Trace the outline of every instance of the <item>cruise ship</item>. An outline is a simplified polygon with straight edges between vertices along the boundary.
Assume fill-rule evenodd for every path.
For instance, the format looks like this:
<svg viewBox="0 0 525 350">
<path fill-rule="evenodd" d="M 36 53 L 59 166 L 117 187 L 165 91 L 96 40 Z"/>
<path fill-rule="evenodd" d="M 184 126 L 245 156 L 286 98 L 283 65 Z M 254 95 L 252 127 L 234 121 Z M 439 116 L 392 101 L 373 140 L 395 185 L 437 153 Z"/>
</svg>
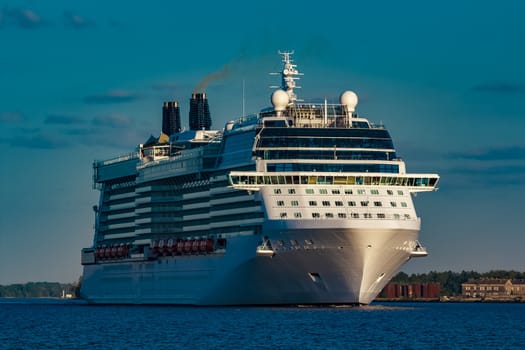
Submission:
<svg viewBox="0 0 525 350">
<path fill-rule="evenodd" d="M 81 294 L 89 303 L 102 304 L 259 305 L 311 305 L 370 304 L 408 259 L 427 256 L 427 250 L 418 241 L 421 223 L 412 200 L 413 194 L 437 190 L 439 175 L 430 173 L 407 173 L 404 161 L 397 155 L 390 134 L 383 125 L 374 124 L 356 113 L 357 95 L 351 91 L 342 92 L 338 101 L 305 102 L 296 96 L 297 80 L 302 76 L 292 58 L 294 52 L 279 52 L 282 61 L 281 84 L 271 95 L 271 105 L 258 113 L 229 121 L 221 130 L 211 130 L 211 120 L 206 93 L 194 92 L 190 101 L 190 130 L 180 128 L 180 111 L 178 102 L 166 102 L 163 109 L 163 127 L 159 137 L 152 137 L 130 154 L 94 163 L 93 185 L 100 193 L 99 204 L 93 207 L 96 217 L 93 244 L 81 250 L 83 270 Z"/>
</svg>

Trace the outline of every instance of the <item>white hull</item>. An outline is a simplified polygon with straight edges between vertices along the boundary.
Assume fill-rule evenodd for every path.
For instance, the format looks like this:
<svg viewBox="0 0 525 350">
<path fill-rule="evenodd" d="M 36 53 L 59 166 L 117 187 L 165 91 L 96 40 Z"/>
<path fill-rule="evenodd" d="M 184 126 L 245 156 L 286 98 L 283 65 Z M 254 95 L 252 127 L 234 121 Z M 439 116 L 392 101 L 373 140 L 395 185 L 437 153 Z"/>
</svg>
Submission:
<svg viewBox="0 0 525 350">
<path fill-rule="evenodd" d="M 85 266 L 82 292 L 90 303 L 224 305 L 369 304 L 398 270 L 409 258 L 419 230 L 401 229 L 322 229 L 298 229 L 280 230 L 272 235 L 280 240 L 271 240 L 276 254 L 272 256 L 256 256 L 256 248 L 260 241 L 260 236 L 241 236 L 228 240 L 227 253 L 205 255 L 161 257 L 156 260 L 136 262 L 126 261 Z M 278 241 L 295 240 L 304 242 L 304 237 L 308 237 L 314 244 L 286 245 L 280 247 Z"/>
</svg>

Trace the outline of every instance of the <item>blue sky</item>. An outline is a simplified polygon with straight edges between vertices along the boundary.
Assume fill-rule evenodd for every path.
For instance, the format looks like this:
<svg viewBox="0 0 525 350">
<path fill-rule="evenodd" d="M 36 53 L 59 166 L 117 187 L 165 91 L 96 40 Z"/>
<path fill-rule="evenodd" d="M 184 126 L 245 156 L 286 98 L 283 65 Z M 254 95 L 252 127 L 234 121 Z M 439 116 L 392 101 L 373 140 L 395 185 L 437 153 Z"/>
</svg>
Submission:
<svg viewBox="0 0 525 350">
<path fill-rule="evenodd" d="M 522 105 L 525 98 L 525 3 L 520 1 L 380 1 L 372 2 L 344 1 L 305 6 L 303 2 L 266 1 L 253 3 L 203 0 L 194 5 L 189 2 L 159 1 L 138 4 L 126 1 L 0 1 L 0 145 L 3 151 L 0 172 L 0 284 L 34 281 L 74 282 L 81 274 L 80 249 L 91 244 L 93 232 L 93 205 L 98 203 L 98 192 L 92 189 L 92 161 L 126 153 L 160 131 L 162 101 L 179 100 L 184 123 L 187 127 L 188 100 L 195 85 L 211 75 L 207 90 L 214 128 L 222 128 L 225 122 L 242 114 L 242 85 L 245 80 L 245 112 L 255 112 L 269 104 L 270 85 L 277 83 L 268 73 L 281 68 L 277 50 L 294 50 L 297 67 L 304 73 L 297 93 L 302 99 L 326 97 L 334 101 L 343 90 L 353 89 L 359 96 L 358 114 L 388 126 L 400 156 L 406 160 L 408 171 L 438 173 L 442 176 L 439 192 L 419 194 L 415 199 L 422 222 L 421 241 L 431 253 L 427 258 L 410 261 L 402 270 L 411 272 L 511 269 L 525 271 L 523 214 L 525 187 L 525 116 Z"/>
</svg>

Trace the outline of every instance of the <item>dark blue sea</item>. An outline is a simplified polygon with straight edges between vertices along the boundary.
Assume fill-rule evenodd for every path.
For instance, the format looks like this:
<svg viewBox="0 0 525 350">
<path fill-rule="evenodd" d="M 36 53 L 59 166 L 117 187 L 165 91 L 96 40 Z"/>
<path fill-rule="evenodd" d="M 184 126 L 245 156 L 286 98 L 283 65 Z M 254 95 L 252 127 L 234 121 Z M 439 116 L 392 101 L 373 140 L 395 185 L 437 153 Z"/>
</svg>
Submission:
<svg viewBox="0 0 525 350">
<path fill-rule="evenodd" d="M 48 299 L 0 299 L 0 349 L 244 349 L 427 349 L 514 349 L 525 348 L 525 303 L 376 303 L 366 307 L 319 308 L 315 307 L 185 307 L 163 306 L 91 306 L 78 301 L 67 301 Z"/>
</svg>

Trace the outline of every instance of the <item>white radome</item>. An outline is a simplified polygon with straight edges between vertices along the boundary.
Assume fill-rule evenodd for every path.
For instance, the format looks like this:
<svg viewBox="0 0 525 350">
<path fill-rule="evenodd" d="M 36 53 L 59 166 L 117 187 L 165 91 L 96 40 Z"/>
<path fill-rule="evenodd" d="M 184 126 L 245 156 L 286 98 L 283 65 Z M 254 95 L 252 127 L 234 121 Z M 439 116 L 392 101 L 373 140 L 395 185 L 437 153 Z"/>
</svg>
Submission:
<svg viewBox="0 0 525 350">
<path fill-rule="evenodd" d="M 288 93 L 283 90 L 280 89 L 273 92 L 271 98 L 271 102 L 274 107 L 275 111 L 284 111 L 289 103 L 289 98 Z"/>
<path fill-rule="evenodd" d="M 350 112 L 354 112 L 356 107 L 358 103 L 358 98 L 357 94 L 352 91 L 346 91 L 340 95 L 340 103 L 343 105 L 347 106 L 348 111 Z"/>
</svg>

